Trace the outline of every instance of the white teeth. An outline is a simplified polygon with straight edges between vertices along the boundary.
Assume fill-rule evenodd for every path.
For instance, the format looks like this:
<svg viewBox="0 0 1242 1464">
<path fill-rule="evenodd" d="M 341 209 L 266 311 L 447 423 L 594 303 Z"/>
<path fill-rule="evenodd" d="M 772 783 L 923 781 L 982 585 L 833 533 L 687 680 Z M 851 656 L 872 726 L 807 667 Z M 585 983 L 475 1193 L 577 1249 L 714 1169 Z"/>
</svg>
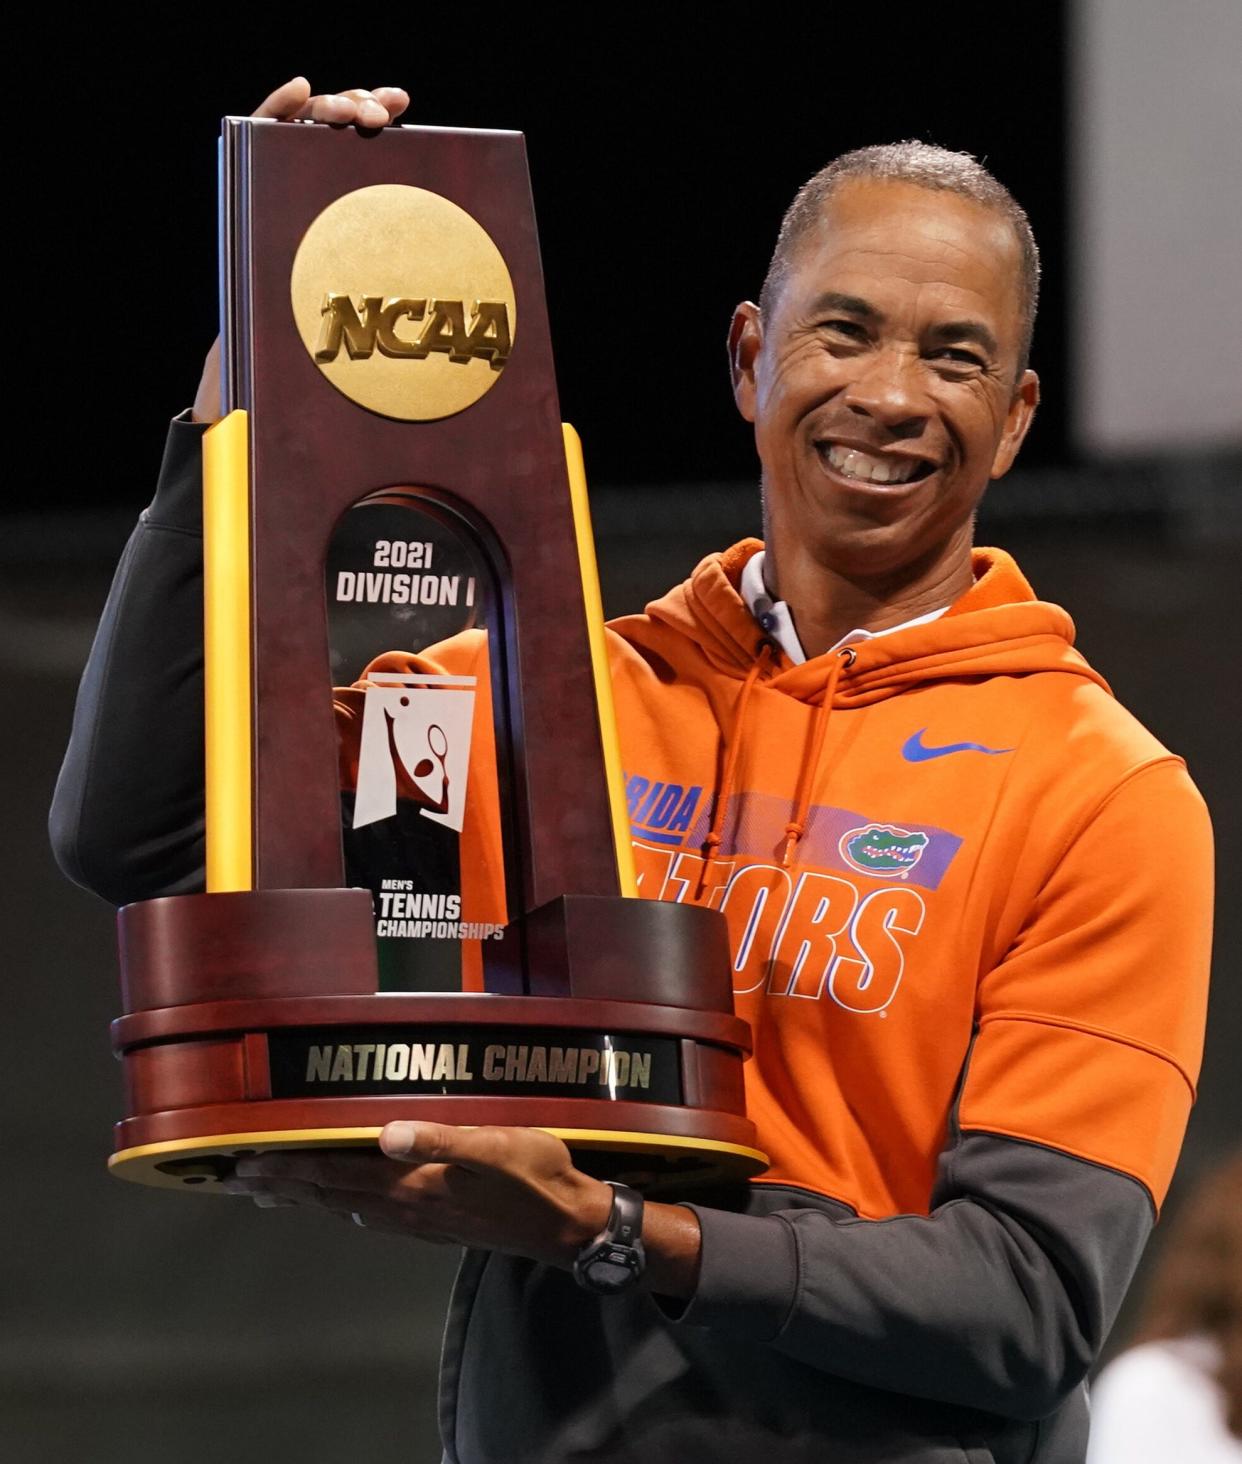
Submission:
<svg viewBox="0 0 1242 1464">
<path fill-rule="evenodd" d="M 918 460 L 906 458 L 892 459 L 831 443 L 826 454 L 828 462 L 833 469 L 844 476 L 877 483 L 904 483 L 914 476 L 920 464 Z"/>
</svg>

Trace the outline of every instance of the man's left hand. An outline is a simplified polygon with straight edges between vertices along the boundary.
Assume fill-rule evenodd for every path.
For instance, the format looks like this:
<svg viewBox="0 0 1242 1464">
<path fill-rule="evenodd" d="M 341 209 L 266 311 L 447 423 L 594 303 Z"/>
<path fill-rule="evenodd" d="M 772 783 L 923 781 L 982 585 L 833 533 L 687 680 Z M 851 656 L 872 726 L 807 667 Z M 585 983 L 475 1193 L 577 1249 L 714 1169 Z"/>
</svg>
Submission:
<svg viewBox="0 0 1242 1464">
<path fill-rule="evenodd" d="M 240 1159 L 226 1187 L 233 1193 L 253 1195 L 260 1204 L 287 1203 L 316 1207 L 354 1219 L 367 1228 L 409 1235 L 426 1240 L 501 1251 L 568 1268 L 579 1250 L 605 1226 L 613 1197 L 609 1186 L 575 1169 L 570 1151 L 560 1140 L 541 1130 L 503 1127 L 458 1128 L 427 1122 L 388 1123 L 380 1135 L 381 1156 L 371 1152 L 284 1151 Z"/>
</svg>

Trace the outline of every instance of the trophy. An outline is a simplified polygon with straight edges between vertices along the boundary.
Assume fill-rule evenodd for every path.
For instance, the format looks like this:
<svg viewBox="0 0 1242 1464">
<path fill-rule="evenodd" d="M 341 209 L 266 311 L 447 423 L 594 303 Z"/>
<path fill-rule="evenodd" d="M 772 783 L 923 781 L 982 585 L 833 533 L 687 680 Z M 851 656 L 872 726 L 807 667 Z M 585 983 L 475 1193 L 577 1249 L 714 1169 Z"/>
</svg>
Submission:
<svg viewBox="0 0 1242 1464">
<path fill-rule="evenodd" d="M 228 118 L 221 139 L 221 259 L 224 416 L 204 436 L 207 892 L 134 903 L 118 913 L 124 1014 L 112 1026 L 128 1104 L 110 1166 L 118 1176 L 159 1187 L 217 1189 L 239 1155 L 276 1148 L 367 1146 L 392 1119 L 538 1126 L 564 1138 L 585 1170 L 650 1188 L 757 1174 L 767 1165 L 744 1109 L 742 1069 L 750 1034 L 733 1010 L 724 916 L 706 908 L 637 899 L 580 444 L 560 419 L 523 136 L 516 133 L 395 126 L 379 132 Z"/>
</svg>

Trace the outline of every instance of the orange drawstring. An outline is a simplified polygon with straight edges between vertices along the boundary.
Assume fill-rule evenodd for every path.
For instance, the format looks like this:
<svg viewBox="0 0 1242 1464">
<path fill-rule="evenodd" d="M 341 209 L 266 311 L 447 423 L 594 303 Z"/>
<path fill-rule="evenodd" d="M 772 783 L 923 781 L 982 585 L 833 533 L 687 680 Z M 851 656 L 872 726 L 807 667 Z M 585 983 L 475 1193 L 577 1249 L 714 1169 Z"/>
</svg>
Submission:
<svg viewBox="0 0 1242 1464">
<path fill-rule="evenodd" d="M 732 731 L 728 743 L 724 768 L 716 799 L 711 826 L 704 840 L 704 862 L 701 868 L 698 893 L 701 895 L 708 868 L 722 839 L 722 832 L 727 806 L 731 796 L 742 739 L 744 717 L 753 688 L 771 661 L 772 643 L 766 640 L 760 642 L 758 656 L 744 680 L 738 696 Z"/>
<path fill-rule="evenodd" d="M 835 656 L 817 709 L 811 747 L 801 769 L 793 817 L 785 828 L 786 840 L 781 863 L 782 869 L 790 866 L 797 844 L 803 836 L 814 786 L 815 774 L 818 768 L 836 689 L 842 670 L 856 661 L 856 652 L 848 646 Z"/>
</svg>

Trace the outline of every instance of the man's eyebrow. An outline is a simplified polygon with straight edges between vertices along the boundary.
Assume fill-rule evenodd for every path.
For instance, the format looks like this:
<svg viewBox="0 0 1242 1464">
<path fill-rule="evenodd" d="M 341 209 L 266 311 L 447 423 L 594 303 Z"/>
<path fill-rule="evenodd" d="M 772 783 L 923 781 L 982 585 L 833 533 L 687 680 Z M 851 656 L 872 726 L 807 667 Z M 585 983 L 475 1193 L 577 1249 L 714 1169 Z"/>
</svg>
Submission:
<svg viewBox="0 0 1242 1464">
<path fill-rule="evenodd" d="M 817 297 L 811 306 L 811 313 L 816 314 L 832 311 L 843 313 L 873 323 L 882 323 L 884 319 L 883 313 L 875 306 L 863 298 L 835 292 L 825 292 Z"/>
<path fill-rule="evenodd" d="M 928 331 L 928 336 L 933 340 L 943 342 L 952 341 L 972 341 L 979 345 L 990 355 L 994 357 L 998 354 L 998 346 L 995 336 L 982 322 L 970 319 L 938 323 Z"/>
</svg>

